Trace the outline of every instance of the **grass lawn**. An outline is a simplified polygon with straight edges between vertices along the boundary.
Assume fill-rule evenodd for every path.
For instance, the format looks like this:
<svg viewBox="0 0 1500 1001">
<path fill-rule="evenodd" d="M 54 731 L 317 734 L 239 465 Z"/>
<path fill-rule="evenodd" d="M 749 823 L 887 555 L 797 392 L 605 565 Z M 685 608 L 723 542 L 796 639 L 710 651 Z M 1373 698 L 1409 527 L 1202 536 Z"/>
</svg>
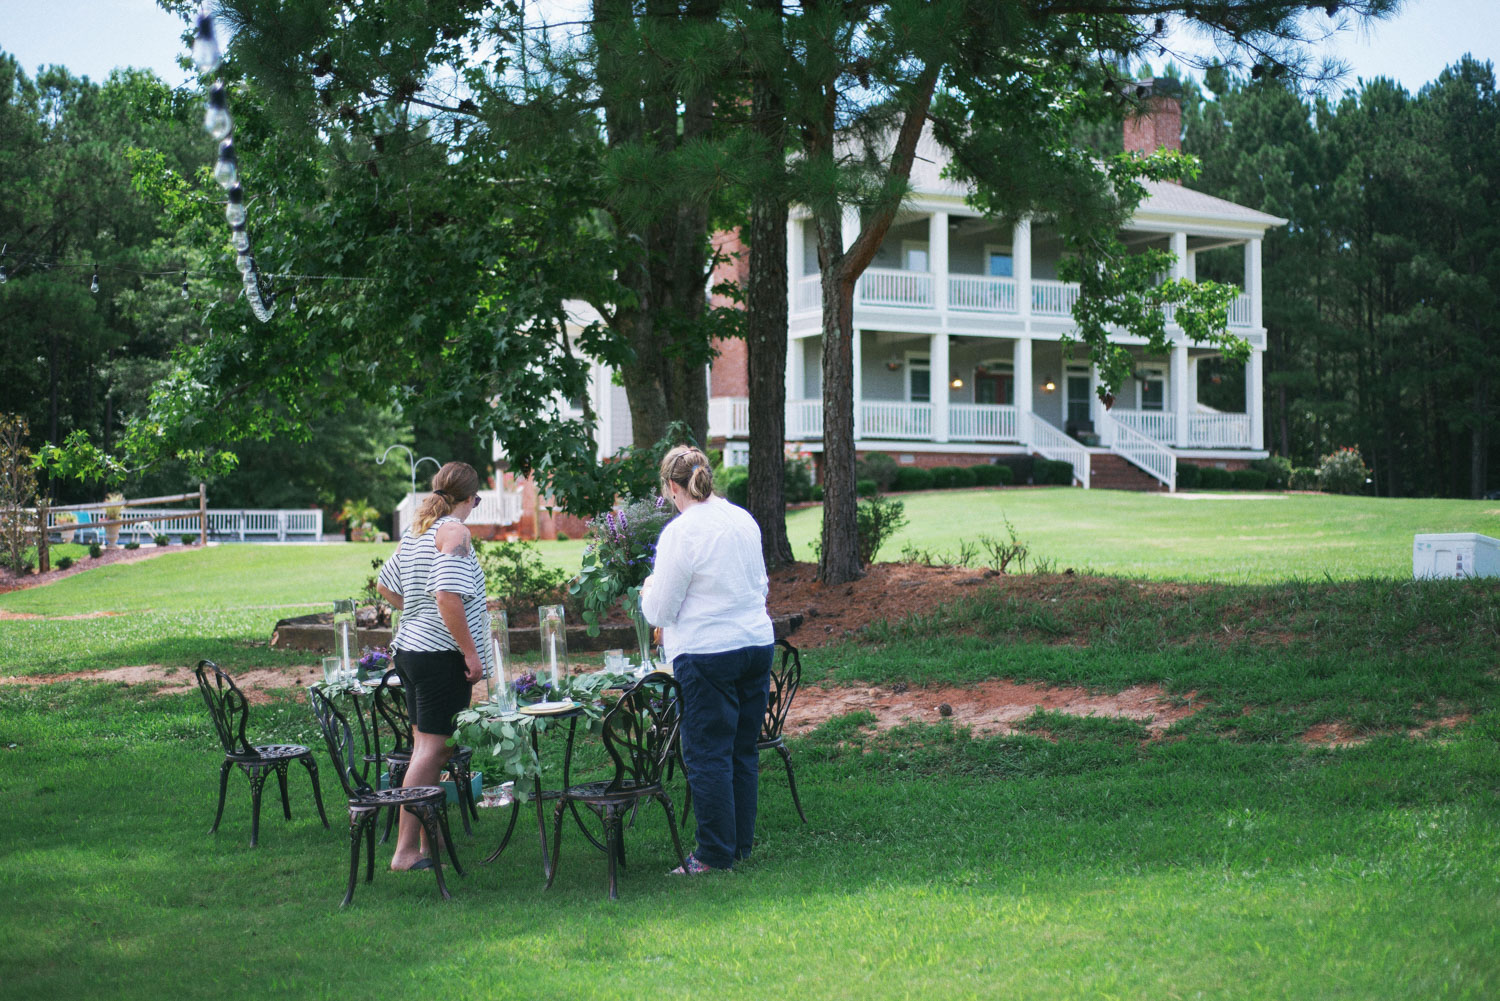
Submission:
<svg viewBox="0 0 1500 1001">
<path fill-rule="evenodd" d="M 1262 582 L 1301 578 L 1410 577 L 1413 534 L 1475 531 L 1500 538 L 1500 504 L 1483 501 L 1358 498 L 1316 494 L 1183 492 L 1175 495 L 1061 488 L 1012 488 L 891 494 L 905 504 L 909 525 L 881 550 L 879 559 L 897 560 L 906 545 L 940 554 L 954 554 L 964 541 L 977 543 L 982 535 L 1006 538 L 1006 519 L 1038 558 L 1083 572 L 1167 579 Z M 808 508 L 789 515 L 788 530 L 797 559 L 812 559 L 810 543 L 821 533 L 821 508 Z"/>
<path fill-rule="evenodd" d="M 440 902 L 430 874 L 378 874 L 339 912 L 347 869 L 347 816 L 300 693 L 287 690 L 252 711 L 254 739 L 302 742 L 318 749 L 332 830 L 317 824 L 304 773 L 291 775 L 292 822 L 266 797 L 259 848 L 248 848 L 249 794 L 236 774 L 219 834 L 209 836 L 221 755 L 197 694 L 156 697 L 141 687 L 75 682 L 0 687 L 0 796 L 12 806 L 0 834 L 0 997 L 124 999 L 424 995 L 464 997 L 980 998 L 1489 999 L 1500 995 L 1500 722 L 1500 593 L 1493 581 L 1409 582 L 1412 531 L 1500 531 L 1482 505 L 1303 498 L 1194 501 L 1056 489 L 906 496 L 911 520 L 993 532 L 1001 510 L 1040 554 L 1062 566 L 1123 571 L 1075 555 L 1129 549 L 1150 576 L 1222 580 L 1199 589 L 1141 589 L 1129 579 L 1002 579 L 930 614 L 875 626 L 805 658 L 809 678 L 829 684 L 962 683 L 1003 676 L 1112 690 L 1151 683 L 1200 710 L 1152 741 L 1131 721 L 1037 713 L 1016 736 L 979 737 L 947 723 L 875 731 L 868 712 L 843 715 L 791 743 L 809 826 L 798 823 L 778 759 L 767 757 L 756 856 L 734 874 L 686 881 L 665 875 L 671 852 L 660 811 L 644 809 L 630 833 L 619 902 L 606 901 L 604 861 L 567 830 L 556 887 L 544 892 L 534 828 L 526 823 L 498 864 L 479 865 L 503 826 L 492 811 L 457 846 L 470 874 L 449 877 L 454 901 Z M 275 617 L 358 589 L 379 546 L 222 546 L 95 572 L 0 598 L 0 610 L 46 615 L 120 611 L 106 619 L 0 621 L 0 675 L 219 656 L 240 667 L 279 663 L 262 645 Z M 1166 517 L 1192 543 L 1153 562 L 1139 527 Z M 1365 742 L 1338 750 L 1302 743 L 1308 727 L 1333 720 Z M 1257 511 L 1282 512 L 1287 539 L 1246 538 Z M 965 536 L 935 532 L 913 544 L 943 549 Z M 817 511 L 793 516 L 803 539 Z M 1198 546 L 1216 547 L 1217 574 Z"/>
</svg>

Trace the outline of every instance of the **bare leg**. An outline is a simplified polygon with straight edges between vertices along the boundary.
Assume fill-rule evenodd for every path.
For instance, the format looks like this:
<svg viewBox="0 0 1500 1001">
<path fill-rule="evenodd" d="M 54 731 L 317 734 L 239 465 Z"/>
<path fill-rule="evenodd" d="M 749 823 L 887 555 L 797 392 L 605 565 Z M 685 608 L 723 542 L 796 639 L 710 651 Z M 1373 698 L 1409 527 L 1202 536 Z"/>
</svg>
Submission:
<svg viewBox="0 0 1500 1001">
<path fill-rule="evenodd" d="M 403 779 L 403 787 L 437 786 L 440 773 L 451 755 L 452 748 L 447 745 L 448 737 L 414 730 L 413 734 L 414 746 L 410 764 Z M 404 870 L 416 863 L 423 855 L 434 852 L 434 846 L 429 845 L 421 824 L 417 817 L 405 810 L 400 810 L 398 836 L 391 864 L 393 870 Z"/>
</svg>

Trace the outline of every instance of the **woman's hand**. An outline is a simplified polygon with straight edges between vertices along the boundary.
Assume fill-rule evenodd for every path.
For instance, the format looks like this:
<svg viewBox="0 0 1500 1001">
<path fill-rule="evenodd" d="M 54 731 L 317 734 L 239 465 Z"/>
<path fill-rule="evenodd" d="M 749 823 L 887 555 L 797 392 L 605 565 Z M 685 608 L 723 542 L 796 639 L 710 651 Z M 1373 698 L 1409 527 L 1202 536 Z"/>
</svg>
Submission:
<svg viewBox="0 0 1500 1001">
<path fill-rule="evenodd" d="M 465 679 L 470 685 L 477 684 L 483 675 L 483 666 L 479 653 L 475 649 L 464 654 L 465 670 Z"/>
</svg>

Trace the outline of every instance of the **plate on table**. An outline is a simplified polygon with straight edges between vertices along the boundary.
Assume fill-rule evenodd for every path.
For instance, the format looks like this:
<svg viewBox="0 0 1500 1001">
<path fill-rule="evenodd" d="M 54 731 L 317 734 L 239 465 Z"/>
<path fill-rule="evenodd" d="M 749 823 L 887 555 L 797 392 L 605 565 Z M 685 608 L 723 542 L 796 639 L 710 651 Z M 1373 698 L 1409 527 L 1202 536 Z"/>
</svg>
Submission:
<svg viewBox="0 0 1500 1001">
<path fill-rule="evenodd" d="M 530 715 L 550 715 L 568 712 L 578 707 L 578 703 L 571 701 L 551 701 L 537 703 L 532 705 L 520 707 L 518 711 L 523 714 Z"/>
</svg>

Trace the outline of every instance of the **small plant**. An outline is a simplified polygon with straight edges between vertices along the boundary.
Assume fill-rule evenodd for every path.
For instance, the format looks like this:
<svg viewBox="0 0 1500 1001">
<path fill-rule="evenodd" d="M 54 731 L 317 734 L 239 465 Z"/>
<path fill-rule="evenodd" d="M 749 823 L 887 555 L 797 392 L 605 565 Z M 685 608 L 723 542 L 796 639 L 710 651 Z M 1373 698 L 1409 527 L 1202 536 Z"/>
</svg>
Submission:
<svg viewBox="0 0 1500 1001">
<path fill-rule="evenodd" d="M 117 521 L 121 519 L 125 509 L 123 503 L 125 499 L 123 494 L 115 492 L 105 495 L 103 513 L 105 521 Z M 110 547 L 116 546 L 122 525 L 105 525 L 105 534 L 106 542 Z"/>
<path fill-rule="evenodd" d="M 1011 563 L 1015 563 L 1020 571 L 1024 572 L 1029 553 L 1029 546 L 1018 538 L 1015 528 L 1008 520 L 1003 518 L 1002 522 L 1006 530 L 1006 539 L 988 535 L 980 535 L 980 543 L 988 554 L 988 566 L 1002 574 L 1006 573 Z"/>
<path fill-rule="evenodd" d="M 92 558 L 96 559 L 101 557 L 103 552 L 102 546 L 97 543 L 91 543 L 88 548 L 89 556 Z"/>
<path fill-rule="evenodd" d="M 378 529 L 376 523 L 380 516 L 380 510 L 369 503 L 368 499 L 362 498 L 358 500 L 347 499 L 336 517 L 337 522 L 347 527 L 350 532 L 351 541 L 361 541 L 378 542 L 388 540 L 388 535 Z"/>
<path fill-rule="evenodd" d="M 1318 490 L 1318 471 L 1311 466 L 1292 466 L 1292 475 L 1287 478 L 1287 488 L 1291 490 Z"/>
<path fill-rule="evenodd" d="M 56 564 L 56 568 L 59 570 L 66 570 L 73 566 L 75 562 L 74 558 L 69 556 L 64 556 L 59 558 Z"/>
<path fill-rule="evenodd" d="M 570 541 L 570 536 L 565 532 L 560 531 L 555 533 L 555 540 L 561 542 Z"/>
<path fill-rule="evenodd" d="M 676 513 L 663 497 L 654 496 L 632 501 L 619 511 L 609 511 L 589 522 L 582 567 L 568 591 L 581 605 L 581 613 L 590 635 L 597 635 L 600 623 L 615 605 L 636 593 L 651 571 L 661 531 Z"/>
<path fill-rule="evenodd" d="M 391 665 L 392 659 L 390 651 L 383 647 L 377 646 L 366 648 L 357 662 L 357 669 L 361 678 L 382 678 Z"/>
<path fill-rule="evenodd" d="M 165 533 L 158 533 L 153 536 L 153 543 L 159 547 L 165 547 L 170 545 L 170 536 Z"/>
<path fill-rule="evenodd" d="M 812 499 L 814 471 L 812 457 L 806 452 L 786 453 L 784 460 L 784 499 L 787 504 L 799 504 Z"/>
<path fill-rule="evenodd" d="M 904 502 L 878 496 L 858 502 L 856 510 L 856 524 L 858 553 L 861 565 L 866 566 L 873 562 L 880 548 L 898 531 L 908 523 L 904 513 Z M 815 559 L 821 559 L 821 536 L 811 543 Z"/>
<path fill-rule="evenodd" d="M 475 543 L 476 556 L 485 575 L 487 594 L 498 599 L 512 621 L 526 610 L 542 605 L 565 603 L 569 574 L 564 570 L 548 565 L 532 545 L 521 542 Z"/>
<path fill-rule="evenodd" d="M 1316 472 L 1318 485 L 1322 491 L 1339 494 L 1353 494 L 1362 492 L 1370 471 L 1365 465 L 1357 449 L 1346 446 L 1322 457 Z"/>
<path fill-rule="evenodd" d="M 891 491 L 902 468 L 893 457 L 884 452 L 871 452 L 859 458 L 856 463 L 856 480 L 868 479 L 875 481 L 880 492 Z"/>
<path fill-rule="evenodd" d="M 132 541 L 124 545 L 125 550 L 138 550 L 140 547 L 140 543 L 137 541 Z"/>
<path fill-rule="evenodd" d="M 180 536 L 180 543 L 185 546 L 190 546 L 195 544 L 198 540 L 198 535 L 185 533 Z"/>
</svg>

